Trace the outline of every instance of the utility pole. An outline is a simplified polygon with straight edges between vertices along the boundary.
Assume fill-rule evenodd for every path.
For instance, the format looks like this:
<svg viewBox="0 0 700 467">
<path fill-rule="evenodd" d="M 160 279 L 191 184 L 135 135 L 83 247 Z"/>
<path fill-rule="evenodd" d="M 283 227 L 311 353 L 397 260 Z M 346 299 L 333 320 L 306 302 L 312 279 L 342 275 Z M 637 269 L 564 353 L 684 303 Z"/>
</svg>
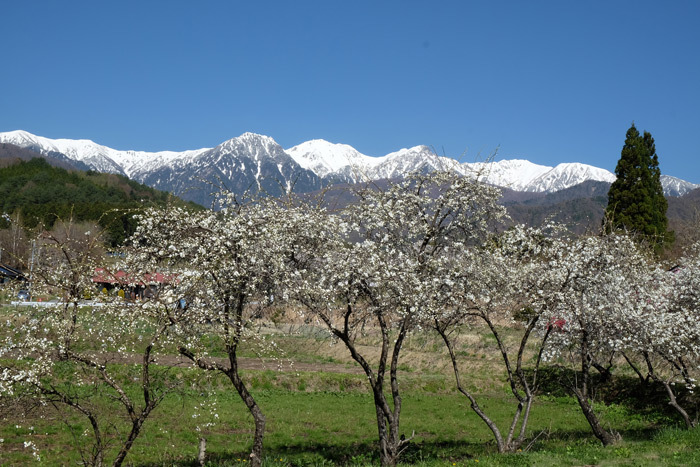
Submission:
<svg viewBox="0 0 700 467">
<path fill-rule="evenodd" d="M 32 240 L 32 247 L 31 254 L 30 267 L 29 288 L 29 299 L 30 303 L 32 301 L 33 287 L 33 269 L 34 265 L 35 245 L 35 240 Z"/>
</svg>

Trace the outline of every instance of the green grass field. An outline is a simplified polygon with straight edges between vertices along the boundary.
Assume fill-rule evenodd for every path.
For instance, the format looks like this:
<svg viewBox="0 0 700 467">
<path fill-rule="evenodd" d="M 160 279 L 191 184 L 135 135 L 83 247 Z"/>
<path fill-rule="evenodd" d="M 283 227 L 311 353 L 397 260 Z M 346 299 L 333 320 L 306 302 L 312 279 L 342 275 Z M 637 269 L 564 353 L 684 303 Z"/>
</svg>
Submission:
<svg viewBox="0 0 700 467">
<path fill-rule="evenodd" d="M 635 378 L 618 379 L 601 390 L 601 400 L 614 392 L 618 403 L 599 404 L 597 408 L 606 427 L 622 433 L 622 443 L 604 449 L 593 436 L 575 400 L 560 389 L 555 372 L 544 372 L 542 389 L 531 415 L 528 446 L 521 452 L 505 455 L 497 453 L 489 430 L 471 410 L 467 399 L 456 392 L 444 350 L 430 335 L 417 334 L 410 337 L 400 369 L 400 382 L 404 400 L 401 423 L 404 435 L 416 434 L 401 458 L 404 465 L 497 465 L 501 466 L 618 465 L 633 466 L 700 465 L 700 430 L 683 430 L 678 419 L 664 405 L 657 390 L 641 391 Z M 339 344 L 334 345 L 321 333 L 298 332 L 290 336 L 286 330 L 275 333 L 283 357 L 265 368 L 244 370 L 244 378 L 266 416 L 265 465 L 375 465 L 379 463 L 374 405 L 365 380 Z M 206 437 L 208 465 L 245 465 L 252 440 L 252 418 L 228 381 L 218 375 L 203 379 L 202 373 L 190 368 L 165 368 L 183 383 L 153 412 L 127 458 L 127 464 L 139 466 L 196 465 L 200 435 Z M 87 446 L 91 440 L 88 421 L 71 410 L 0 399 L 0 465 L 80 465 L 80 446 Z M 492 341 L 476 334 L 472 340 L 478 343 L 463 351 L 465 383 L 475 392 L 483 408 L 505 429 L 515 405 L 506 385 Z M 98 389 L 93 401 L 110 433 L 123 433 L 127 426 L 123 411 Z M 134 397 L 138 396 L 139 369 L 134 365 L 115 365 L 111 370 L 120 377 Z M 12 307 L 0 308 L 0 319 L 22 312 Z M 244 348 L 242 354 L 252 358 L 256 353 Z"/>
</svg>

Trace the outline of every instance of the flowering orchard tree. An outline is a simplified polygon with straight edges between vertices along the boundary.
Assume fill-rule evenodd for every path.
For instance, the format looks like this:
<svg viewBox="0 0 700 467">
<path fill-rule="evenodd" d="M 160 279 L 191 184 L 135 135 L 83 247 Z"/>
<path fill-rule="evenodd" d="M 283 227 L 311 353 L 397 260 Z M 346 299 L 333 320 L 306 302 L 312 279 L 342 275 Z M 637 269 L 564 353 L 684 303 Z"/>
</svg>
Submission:
<svg viewBox="0 0 700 467">
<path fill-rule="evenodd" d="M 648 285 L 650 277 L 648 259 L 627 236 L 610 234 L 605 236 L 583 237 L 566 243 L 561 262 L 552 265 L 553 271 L 559 275 L 561 283 L 556 290 L 545 291 L 549 296 L 550 304 L 545 321 L 550 327 L 554 322 L 561 332 L 550 332 L 548 351 L 548 358 L 559 357 L 572 364 L 577 376 L 568 382 L 569 388 L 577 400 L 596 437 L 606 446 L 620 440 L 620 435 L 604 429 L 593 409 L 593 396 L 591 376 L 591 369 L 598 362 L 612 359 L 611 354 L 625 349 L 626 344 L 632 336 L 627 335 L 623 323 L 634 313 L 640 302 L 638 298 Z"/>
<path fill-rule="evenodd" d="M 165 290 L 137 306 L 106 297 L 100 302 L 85 302 L 85 298 L 94 295 L 96 291 L 92 278 L 104 255 L 99 236 L 91 232 L 75 229 L 71 221 L 60 229 L 41 233 L 37 238 L 37 249 L 31 269 L 31 289 L 33 297 L 45 297 L 54 299 L 42 306 L 31 307 L 3 323 L 0 357 L 3 361 L 0 376 L 0 393 L 9 397 L 29 397 L 60 410 L 65 406 L 83 415 L 91 424 L 92 444 L 81 440 L 78 445 L 83 462 L 89 465 L 103 465 L 113 450 L 110 446 L 116 444 L 118 449 L 111 463 L 116 466 L 122 464 L 147 418 L 177 384 L 167 367 L 154 366 L 157 350 L 165 344 L 168 329 L 172 320 L 167 318 L 172 303 Z M 138 367 L 130 366 L 136 373 L 130 376 L 139 382 L 141 401 L 133 398 L 118 369 L 114 365 L 132 357 L 138 362 Z M 113 419 L 113 414 L 100 406 L 106 399 L 113 401 L 127 418 L 129 426 L 125 431 L 118 429 L 120 422 Z M 153 329 L 149 334 L 134 340 L 135 329 Z M 90 436 L 89 430 L 77 436 Z M 141 280 L 134 276 L 131 281 Z"/>
<path fill-rule="evenodd" d="M 685 257 L 681 259 L 682 268 L 667 272 L 663 276 L 669 298 L 667 312 L 661 317 L 653 316 L 660 322 L 654 341 L 654 352 L 667 368 L 666 377 L 661 371 L 653 372 L 652 377 L 663 383 L 669 397 L 669 404 L 679 412 L 688 428 L 698 426 L 697 399 L 695 417 L 691 418 L 678 402 L 674 394 L 673 385 L 684 385 L 692 396 L 697 386 L 697 378 L 700 368 L 700 243 L 696 243 Z M 648 318 L 645 323 L 650 324 Z"/>
<path fill-rule="evenodd" d="M 452 364 L 458 390 L 470 400 L 471 407 L 492 432 L 499 452 L 515 452 L 526 440 L 526 430 L 537 386 L 537 374 L 545 344 L 554 326 L 544 326 L 545 331 L 541 336 L 536 332 L 550 304 L 544 290 L 553 290 L 560 286 L 559 279 L 550 266 L 560 260 L 562 242 L 551 235 L 552 231 L 559 232 L 560 228 L 552 226 L 537 230 L 517 225 L 502 234 L 496 235 L 488 243 L 475 247 L 458 249 L 450 254 L 450 263 L 442 268 L 446 273 L 437 285 L 442 291 L 431 296 L 447 298 L 442 306 L 437 306 L 431 320 L 433 326 L 445 342 Z M 456 350 L 460 345 L 460 331 L 467 327 L 474 327 L 480 324 L 486 325 L 490 334 L 494 337 L 502 358 L 505 373 L 517 406 L 507 432 L 502 432 L 498 426 L 479 405 L 475 396 L 463 382 Z M 516 329 L 519 333 L 519 343 L 512 349 L 501 334 L 506 329 L 511 336 Z M 529 343 L 538 338 L 534 360 L 527 360 L 525 353 Z M 531 372 L 525 373 L 524 364 L 530 364 Z"/>
<path fill-rule="evenodd" d="M 686 256 L 680 259 L 681 266 L 668 271 L 658 268 L 650 274 L 649 281 L 636 297 L 637 307 L 620 323 L 621 333 L 624 337 L 625 357 L 642 381 L 653 380 L 663 386 L 669 398 L 669 405 L 675 409 L 684 421 L 686 427 L 691 428 L 697 425 L 697 413 L 692 418 L 678 396 L 677 387 L 685 387 L 688 393 L 686 399 L 693 395 L 697 383 L 696 378 L 700 361 L 700 321 L 697 314 L 700 309 L 700 245 L 695 245 Z M 640 368 L 645 368 L 647 376 L 644 376 Z"/>
<path fill-rule="evenodd" d="M 219 211 L 192 212 L 176 207 L 148 209 L 139 219 L 139 224 L 131 242 L 133 246 L 131 254 L 140 261 L 143 269 L 167 267 L 180 270 L 177 283 L 183 288 L 182 296 L 184 305 L 181 316 L 170 330 L 173 337 L 178 339 L 178 351 L 200 369 L 222 373 L 230 380 L 254 419 L 255 429 L 250 461 L 252 465 L 260 465 L 262 461 L 263 439 L 266 419 L 261 409 L 241 378 L 238 366 L 238 349 L 241 344 L 253 345 L 265 341 L 251 329 L 251 322 L 258 316 L 261 309 L 272 302 L 284 258 L 284 247 L 289 244 L 285 226 L 286 212 L 276 200 L 259 200 L 254 203 L 239 203 L 233 195 L 224 193 L 220 196 L 221 207 Z M 225 361 L 211 357 L 211 351 L 223 351 L 227 357 Z M 213 349 L 211 336 L 215 336 L 217 348 Z"/>
<path fill-rule="evenodd" d="M 426 320 L 442 302 L 433 296 L 442 292 L 436 286 L 448 272 L 444 269 L 447 259 L 458 250 L 485 237 L 490 223 L 503 215 L 503 209 L 497 205 L 498 190 L 475 181 L 445 173 L 433 173 L 428 175 L 415 174 L 383 190 L 373 187 L 357 190 L 358 201 L 337 215 L 329 215 L 320 210 L 307 212 L 294 244 L 295 248 L 289 262 L 291 269 L 287 277 L 289 294 L 303 305 L 303 309 L 324 323 L 335 338 L 341 340 L 366 374 L 374 398 L 382 465 L 394 465 L 411 437 L 406 437 L 399 431 L 402 402 L 397 372 L 402 348 L 407 334 Z M 372 331 L 380 333 L 379 359 L 374 363 L 355 342 L 358 337 Z"/>
</svg>

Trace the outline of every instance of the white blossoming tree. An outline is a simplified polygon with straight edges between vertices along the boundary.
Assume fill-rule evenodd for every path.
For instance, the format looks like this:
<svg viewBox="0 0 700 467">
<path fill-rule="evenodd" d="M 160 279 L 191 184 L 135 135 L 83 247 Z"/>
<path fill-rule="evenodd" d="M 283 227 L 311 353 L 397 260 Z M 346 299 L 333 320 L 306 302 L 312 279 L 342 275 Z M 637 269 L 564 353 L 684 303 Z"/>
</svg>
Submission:
<svg viewBox="0 0 700 467">
<path fill-rule="evenodd" d="M 400 432 L 400 420 L 402 401 L 398 377 L 400 355 L 407 335 L 429 317 L 436 307 L 444 305 L 433 295 L 442 293 L 437 286 L 446 274 L 444 262 L 455 252 L 471 242 L 479 241 L 485 237 L 490 222 L 503 215 L 503 209 L 497 205 L 498 191 L 477 181 L 440 172 L 427 175 L 415 174 L 398 183 L 392 183 L 384 190 L 372 186 L 356 191 L 357 202 L 333 217 L 319 210 L 303 219 L 305 227 L 297 230 L 300 236 L 295 242 L 296 248 L 290 258 L 289 293 L 310 313 L 324 323 L 333 336 L 342 342 L 366 374 L 374 399 L 382 465 L 394 465 L 410 439 Z M 380 335 L 379 356 L 374 362 L 357 343 L 357 339 L 370 330 Z"/>
<path fill-rule="evenodd" d="M 568 388 L 576 398 L 595 436 L 605 445 L 613 444 L 620 439 L 620 434 L 605 429 L 594 410 L 591 369 L 602 361 L 612 361 L 612 354 L 625 349 L 627 340 L 634 337 L 626 334 L 623 324 L 635 311 L 639 305 L 639 294 L 649 285 L 649 260 L 629 237 L 615 234 L 582 237 L 568 243 L 557 269 L 563 284 L 556 290 L 547 291 L 551 303 L 546 322 L 561 324 L 561 332 L 550 333 L 549 358 L 559 357 L 562 362 L 570 364 L 575 376 L 568 381 Z M 605 373 L 607 369 L 598 364 L 599 369 Z"/>
<path fill-rule="evenodd" d="M 550 304 L 545 291 L 554 291 L 562 284 L 553 267 L 560 259 L 562 242 L 551 235 L 551 231 L 560 232 L 562 228 L 551 226 L 540 230 L 517 225 L 502 234 L 494 236 L 489 243 L 453 252 L 451 264 L 444 267 L 448 275 L 439 286 L 443 289 L 442 296 L 449 298 L 442 307 L 437 307 L 432 319 L 432 325 L 445 342 L 452 364 L 458 390 L 469 399 L 472 409 L 491 430 L 499 452 L 513 452 L 520 448 L 526 439 L 526 430 L 537 387 L 537 375 L 545 345 L 551 332 L 556 329 L 556 324 L 542 322 Z M 501 356 L 506 377 L 517 406 L 507 430 L 503 432 L 494 421 L 478 403 L 476 395 L 468 389 L 460 370 L 460 359 L 457 352 L 461 345 L 461 331 L 466 328 L 475 328 L 485 324 L 488 333 L 494 338 Z M 516 346 L 509 344 L 505 336 L 517 336 Z M 542 334 L 536 333 L 540 329 L 545 329 Z M 534 350 L 534 355 L 525 354 Z"/>
<path fill-rule="evenodd" d="M 695 244 L 684 258 L 680 258 L 680 266 L 668 271 L 658 267 L 650 273 L 648 284 L 637 293 L 636 299 L 637 307 L 620 323 L 621 333 L 624 337 L 625 357 L 643 383 L 650 379 L 662 385 L 668 397 L 669 404 L 681 417 L 687 428 L 691 428 L 697 425 L 698 413 L 693 417 L 689 412 L 688 404 L 684 405 L 678 396 L 678 388 L 685 388 L 688 396 L 692 396 L 695 389 L 700 360 L 700 271 L 700 244 Z"/>
<path fill-rule="evenodd" d="M 241 203 L 231 193 L 222 193 L 219 198 L 221 210 L 192 212 L 176 207 L 149 210 L 139 218 L 139 225 L 132 239 L 132 253 L 142 264 L 142 268 L 174 268 L 179 270 L 178 281 L 183 290 L 181 318 L 176 322 L 170 331 L 178 341 L 178 351 L 198 368 L 223 374 L 229 379 L 253 417 L 255 428 L 250 458 L 251 464 L 256 466 L 261 464 L 266 417 L 241 377 L 238 362 L 239 347 L 244 343 L 250 345 L 261 339 L 251 327 L 261 309 L 272 302 L 284 258 L 284 248 L 288 243 L 284 225 L 286 211 L 277 201 L 261 199 L 255 202 Z M 226 359 L 213 358 L 211 354 L 214 350 L 225 353 Z M 212 335 L 216 346 L 212 348 Z"/>
<path fill-rule="evenodd" d="M 179 383 L 171 376 L 169 368 L 155 366 L 158 349 L 167 344 L 167 331 L 174 318 L 170 318 L 172 301 L 165 286 L 148 300 L 138 304 L 127 303 L 120 297 L 103 297 L 101 302 L 86 302 L 84 298 L 94 296 L 97 292 L 93 279 L 97 266 L 105 262 L 99 234 L 78 230 L 71 221 L 57 223 L 61 228 L 38 234 L 36 242 L 36 249 L 31 267 L 31 290 L 34 297 L 45 297 L 53 300 L 28 309 L 3 324 L 2 333 L 5 337 L 0 348 L 0 356 L 4 361 L 0 375 L 0 393 L 8 397 L 29 397 L 62 410 L 67 407 L 79 413 L 89 421 L 92 443 L 81 441 L 78 446 L 83 462 L 89 465 L 104 465 L 110 455 L 112 465 L 121 466 L 150 414 Z M 140 400 L 132 396 L 122 376 L 122 363 L 133 361 L 137 366 L 129 365 L 140 387 Z M 128 421 L 125 431 L 101 405 L 105 399 L 111 400 Z M 122 276 L 124 288 L 148 279 L 135 273 L 128 278 Z M 134 339 L 134 329 L 140 328 L 152 329 L 143 339 Z"/>
</svg>

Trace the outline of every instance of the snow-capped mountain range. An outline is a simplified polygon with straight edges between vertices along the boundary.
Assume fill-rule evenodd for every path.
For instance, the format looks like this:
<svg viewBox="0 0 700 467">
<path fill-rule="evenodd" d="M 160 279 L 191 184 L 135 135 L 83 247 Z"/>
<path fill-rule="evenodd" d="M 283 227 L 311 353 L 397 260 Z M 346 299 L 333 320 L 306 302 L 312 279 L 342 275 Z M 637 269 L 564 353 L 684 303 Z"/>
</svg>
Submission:
<svg viewBox="0 0 700 467">
<path fill-rule="evenodd" d="M 285 150 L 269 136 L 247 133 L 224 142 L 215 147 L 177 152 L 166 151 L 154 152 L 116 150 L 88 140 L 50 139 L 19 130 L 0 134 L 0 143 L 8 143 L 32 150 L 45 156 L 72 161 L 81 167 L 103 172 L 117 173 L 158 189 L 170 191 L 184 198 L 206 204 L 211 200 L 209 194 L 222 184 L 235 192 L 261 189 L 275 195 L 290 189 L 299 192 L 311 191 L 333 183 L 353 183 L 362 181 L 400 177 L 412 171 L 450 170 L 465 176 L 476 176 L 489 183 L 519 191 L 540 192 L 552 192 L 568 188 L 588 180 L 611 182 L 615 180 L 615 175 L 606 170 L 579 163 L 562 163 L 553 168 L 518 159 L 489 162 L 462 163 L 450 158 L 437 156 L 428 146 L 419 146 L 394 152 L 381 157 L 373 157 L 362 154 L 350 146 L 319 140 L 308 141 Z M 669 176 L 661 176 L 666 195 L 679 196 L 700 186 Z"/>
</svg>

